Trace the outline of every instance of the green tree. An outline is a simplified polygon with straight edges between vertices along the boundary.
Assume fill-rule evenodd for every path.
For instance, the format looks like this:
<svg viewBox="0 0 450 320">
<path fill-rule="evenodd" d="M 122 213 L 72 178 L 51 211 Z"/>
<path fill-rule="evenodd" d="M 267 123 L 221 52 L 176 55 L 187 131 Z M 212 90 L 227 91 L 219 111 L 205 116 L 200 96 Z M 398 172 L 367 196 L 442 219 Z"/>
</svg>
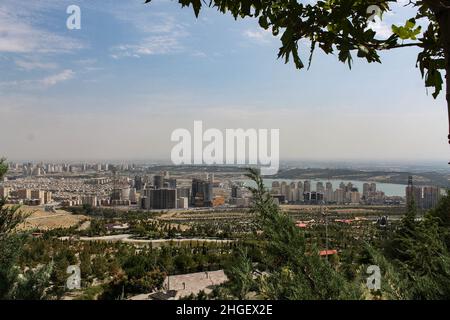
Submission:
<svg viewBox="0 0 450 320">
<path fill-rule="evenodd" d="M 223 13 L 230 13 L 235 19 L 248 17 L 258 19 L 259 24 L 263 29 L 270 30 L 274 36 L 280 36 L 281 46 L 277 56 L 284 59 L 287 63 L 291 57 L 298 69 L 304 68 L 305 64 L 299 54 L 299 42 L 306 39 L 310 44 L 310 49 L 307 53 L 310 65 L 316 48 L 320 48 L 326 54 L 336 53 L 339 60 L 351 66 L 354 56 L 364 59 L 368 62 L 381 62 L 379 55 L 381 51 L 407 47 L 416 47 L 421 49 L 417 59 L 417 64 L 425 81 L 425 86 L 434 88 L 433 96 L 436 98 L 442 89 L 443 83 L 441 72 L 447 72 L 447 103 L 450 122 L 450 0 L 426 0 L 410 1 L 409 5 L 416 9 L 416 14 L 406 21 L 404 25 L 392 26 L 393 35 L 387 38 L 381 38 L 377 36 L 376 32 L 369 28 L 370 5 L 376 4 L 380 10 L 381 14 L 388 12 L 392 3 L 400 2 L 395 0 L 378 1 L 356 0 L 330 0 L 318 1 L 313 4 L 309 1 L 285 0 L 268 1 L 264 0 L 213 0 L 209 1 L 193 0 L 178 0 L 182 7 L 192 7 L 197 18 L 203 6 L 213 7 Z M 427 25 L 423 32 L 419 23 Z M 152 0 L 146 0 L 146 4 Z"/>
<path fill-rule="evenodd" d="M 0 299 L 40 299 L 44 297 L 44 290 L 48 284 L 49 274 L 49 269 L 46 267 L 42 267 L 37 270 L 29 270 L 23 274 L 19 267 L 19 259 L 22 252 L 25 239 L 25 235 L 18 232 L 16 227 L 26 219 L 27 215 L 20 211 L 20 206 L 6 206 L 6 199 L 0 199 Z M 0 181 L 8 169 L 3 159 L 0 159 Z"/>
<path fill-rule="evenodd" d="M 241 300 L 245 299 L 247 295 L 255 284 L 253 277 L 253 269 L 252 262 L 250 259 L 246 250 L 239 247 L 235 254 L 235 259 L 232 259 L 229 266 L 226 270 L 226 274 L 229 280 L 228 288 L 230 289 L 232 295 L 236 297 Z"/>
<path fill-rule="evenodd" d="M 448 234 L 448 227 L 443 226 L 439 214 L 449 201 L 445 197 L 437 208 L 426 214 L 422 220 L 415 219 L 415 210 L 413 206 L 409 206 L 409 211 L 402 220 L 387 243 L 386 248 L 386 257 L 401 276 L 397 283 L 402 290 L 402 296 L 406 299 L 450 299 L 450 253 L 446 241 Z"/>
<path fill-rule="evenodd" d="M 248 257 L 242 256 L 238 263 L 226 271 L 232 280 L 228 286 L 237 289 L 238 295 L 242 297 L 252 288 L 259 297 L 267 299 L 354 299 L 359 298 L 361 294 L 358 284 L 346 279 L 326 260 L 319 256 L 319 251 L 315 246 L 307 247 L 304 232 L 297 228 L 291 218 L 286 214 L 280 211 L 265 188 L 262 179 L 256 170 L 250 169 L 248 176 L 256 183 L 256 187 L 249 188 L 253 194 L 253 205 L 251 211 L 255 214 L 258 227 L 263 233 L 260 239 L 262 254 L 262 260 L 260 265 L 265 267 L 265 270 L 258 270 L 256 261 L 248 261 Z M 253 283 L 250 282 L 255 274 Z"/>
<path fill-rule="evenodd" d="M 40 266 L 37 270 L 27 270 L 23 275 L 23 277 L 19 279 L 13 295 L 13 299 L 32 300 L 42 300 L 47 298 L 49 294 L 47 294 L 50 283 L 49 279 L 52 271 L 52 264 Z"/>
</svg>

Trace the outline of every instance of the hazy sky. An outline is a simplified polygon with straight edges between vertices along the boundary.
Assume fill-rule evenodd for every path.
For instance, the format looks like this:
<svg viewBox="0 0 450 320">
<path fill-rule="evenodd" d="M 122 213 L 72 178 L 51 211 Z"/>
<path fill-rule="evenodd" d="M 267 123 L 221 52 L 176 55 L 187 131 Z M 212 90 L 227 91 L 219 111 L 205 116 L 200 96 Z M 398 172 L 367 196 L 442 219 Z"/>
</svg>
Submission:
<svg viewBox="0 0 450 320">
<path fill-rule="evenodd" d="M 175 128 L 193 129 L 193 120 L 202 120 L 206 128 L 280 128 L 280 158 L 339 159 L 448 159 L 450 155 L 446 139 L 447 125 L 444 95 L 435 100 L 426 91 L 419 72 L 415 67 L 417 49 L 401 49 L 383 54 L 383 64 L 369 64 L 357 60 L 351 71 L 333 55 L 326 56 L 317 50 L 311 70 L 297 71 L 291 63 L 287 65 L 276 59 L 279 40 L 258 27 L 256 21 L 249 19 L 236 21 L 229 15 L 223 15 L 212 9 L 204 10 L 197 21 L 191 9 L 183 9 L 174 1 L 154 0 L 151 5 L 144 5 L 142 0 L 116 1 L 48 1 L 0 0 L 0 155 L 13 159 L 167 159 L 174 144 L 169 137 Z M 381 37 L 388 35 L 390 23 L 403 23 L 411 11 L 396 8 L 376 27 Z M 80 5 L 82 15 L 81 31 L 66 29 L 67 5 Z M 303 58 L 308 56 L 308 47 L 302 43 Z"/>
</svg>

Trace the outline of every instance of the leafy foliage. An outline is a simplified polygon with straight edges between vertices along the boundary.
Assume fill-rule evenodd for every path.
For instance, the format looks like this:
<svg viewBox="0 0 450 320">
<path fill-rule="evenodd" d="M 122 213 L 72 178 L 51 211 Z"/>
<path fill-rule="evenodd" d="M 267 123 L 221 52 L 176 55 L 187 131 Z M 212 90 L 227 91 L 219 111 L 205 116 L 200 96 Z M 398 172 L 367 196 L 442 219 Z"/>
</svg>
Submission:
<svg viewBox="0 0 450 320">
<path fill-rule="evenodd" d="M 28 269 L 23 275 L 18 267 L 19 259 L 23 250 L 24 235 L 17 232 L 17 226 L 26 219 L 27 215 L 20 211 L 20 206 L 6 206 L 6 199 L 0 199 L 0 299 L 42 299 L 45 295 L 45 290 L 48 286 L 48 282 L 50 269 L 46 267 L 42 267 L 37 270 Z M 0 180 L 6 172 L 7 168 L 3 160 L 0 160 Z"/>
<path fill-rule="evenodd" d="M 250 169 L 248 177 L 256 183 L 256 188 L 249 188 L 253 194 L 253 204 L 252 211 L 256 216 L 256 220 L 262 233 L 261 243 L 262 259 L 260 266 L 266 270 L 258 270 L 245 252 L 240 251 L 237 261 L 230 267 L 226 269 L 227 274 L 231 280 L 229 286 L 230 292 L 239 298 L 244 298 L 252 289 L 260 298 L 271 299 L 357 299 L 361 294 L 358 287 L 355 283 L 348 281 L 326 260 L 319 256 L 319 250 L 314 246 L 309 248 L 306 246 L 304 233 L 296 227 L 291 218 L 281 212 L 278 206 L 273 202 L 271 197 L 264 187 L 262 179 L 256 170 Z"/>
<path fill-rule="evenodd" d="M 326 54 L 337 54 L 338 59 L 351 67 L 354 55 L 369 62 L 380 62 L 380 51 L 403 47 L 416 46 L 423 50 L 418 56 L 417 64 L 425 80 L 426 87 L 433 87 L 435 91 L 432 95 L 436 98 L 442 89 L 442 79 L 441 70 L 445 70 L 445 54 L 450 55 L 450 36 L 447 30 L 450 30 L 450 8 L 448 1 L 422 0 L 408 3 L 417 9 L 417 15 L 407 20 L 404 26 L 392 26 L 393 35 L 385 39 L 380 39 L 374 30 L 369 26 L 370 5 L 376 5 L 381 9 L 380 15 L 390 10 L 390 6 L 396 0 L 377 1 L 355 0 L 325 0 L 312 3 L 308 1 L 286 0 L 269 1 L 263 0 L 213 0 L 206 2 L 199 0 L 177 0 L 182 7 L 192 7 L 197 18 L 203 6 L 212 7 L 223 13 L 230 13 L 235 19 L 247 17 L 257 19 L 261 28 L 271 31 L 273 35 L 279 37 L 281 45 L 277 56 L 287 62 L 292 58 L 297 69 L 301 69 L 305 67 L 299 48 L 299 42 L 306 39 L 310 45 L 310 49 L 308 53 L 310 66 L 315 48 L 319 48 Z M 429 26 L 421 36 L 421 27 L 415 25 L 419 19 Z M 418 40 L 415 42 L 403 42 L 408 40 Z M 152 0 L 146 0 L 146 4 Z"/>
</svg>

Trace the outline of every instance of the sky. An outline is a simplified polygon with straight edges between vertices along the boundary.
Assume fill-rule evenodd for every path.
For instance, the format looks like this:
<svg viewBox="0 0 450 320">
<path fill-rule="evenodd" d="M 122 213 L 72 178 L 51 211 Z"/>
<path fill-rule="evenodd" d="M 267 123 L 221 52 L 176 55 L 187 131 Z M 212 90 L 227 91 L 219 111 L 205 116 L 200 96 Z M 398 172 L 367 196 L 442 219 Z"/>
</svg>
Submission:
<svg viewBox="0 0 450 320">
<path fill-rule="evenodd" d="M 351 71 L 334 56 L 316 51 L 311 70 L 296 70 L 292 63 L 285 64 L 276 58 L 281 41 L 259 27 L 254 19 L 235 20 L 212 9 L 204 9 L 196 20 L 190 7 L 182 9 L 176 1 L 155 0 L 145 6 L 142 0 L 115 1 L 111 0 L 71 1 L 61 0 L 1 0 L 0 5 L 0 155 L 12 160 L 95 160 L 106 159 L 143 160 L 168 159 L 174 143 L 170 141 L 170 135 L 177 127 L 192 130 L 194 120 L 202 120 L 205 128 L 280 129 L 280 159 L 357 160 L 448 160 L 450 155 L 446 137 L 448 129 L 444 95 L 435 100 L 425 88 L 419 71 L 415 66 L 418 51 L 414 47 L 382 53 L 382 64 L 370 64 L 356 60 Z M 373 26 L 381 37 L 388 35 L 391 23 L 402 24 L 414 11 L 394 6 L 393 11 Z M 78 5 L 81 10 L 81 30 L 69 30 L 66 26 L 68 5 Z M 303 42 L 300 47 L 304 59 L 309 55 L 309 47 Z"/>
</svg>

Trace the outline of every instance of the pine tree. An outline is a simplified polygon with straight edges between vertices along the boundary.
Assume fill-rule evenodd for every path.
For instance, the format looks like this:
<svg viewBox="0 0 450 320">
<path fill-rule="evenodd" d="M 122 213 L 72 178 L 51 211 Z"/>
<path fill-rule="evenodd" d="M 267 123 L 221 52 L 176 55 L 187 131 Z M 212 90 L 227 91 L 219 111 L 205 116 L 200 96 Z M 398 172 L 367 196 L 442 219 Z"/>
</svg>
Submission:
<svg viewBox="0 0 450 320">
<path fill-rule="evenodd" d="M 258 297 L 269 299 L 358 299 L 361 293 L 358 285 L 347 280 L 334 269 L 329 263 L 318 255 L 319 250 L 315 247 L 306 249 L 304 233 L 296 227 L 291 218 L 280 210 L 264 187 L 263 180 L 255 169 L 249 169 L 248 177 L 255 181 L 256 187 L 249 188 L 253 195 L 253 205 L 251 210 L 255 215 L 258 226 L 262 233 L 262 242 L 261 246 L 263 263 L 268 269 L 260 276 L 255 277 L 255 290 Z M 238 275 L 237 279 L 242 279 L 249 275 L 248 262 L 236 265 L 232 272 Z"/>
</svg>

